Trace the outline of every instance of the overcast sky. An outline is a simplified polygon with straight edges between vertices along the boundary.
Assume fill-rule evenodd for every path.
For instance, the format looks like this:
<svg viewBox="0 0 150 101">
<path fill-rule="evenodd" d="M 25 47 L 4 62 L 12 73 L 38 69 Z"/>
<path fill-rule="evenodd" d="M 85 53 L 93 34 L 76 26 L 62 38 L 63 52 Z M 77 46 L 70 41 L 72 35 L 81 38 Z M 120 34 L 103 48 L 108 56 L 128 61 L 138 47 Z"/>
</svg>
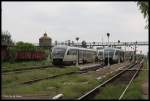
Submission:
<svg viewBox="0 0 150 101">
<path fill-rule="evenodd" d="M 52 38 L 53 42 L 56 40 L 61 41 L 71 40 L 75 41 L 75 37 L 80 37 L 80 42 L 83 40 L 92 42 L 94 41 L 101 42 L 103 38 L 104 43 L 107 39 L 106 33 L 110 32 L 110 41 L 148 41 L 148 30 L 144 29 L 146 23 L 144 18 L 139 9 L 136 2 L 2 2 L 2 31 L 8 30 L 11 34 L 13 41 L 22 41 L 34 43 L 38 43 L 39 39 L 44 34 L 42 33 L 47 32 L 48 36 Z"/>
</svg>

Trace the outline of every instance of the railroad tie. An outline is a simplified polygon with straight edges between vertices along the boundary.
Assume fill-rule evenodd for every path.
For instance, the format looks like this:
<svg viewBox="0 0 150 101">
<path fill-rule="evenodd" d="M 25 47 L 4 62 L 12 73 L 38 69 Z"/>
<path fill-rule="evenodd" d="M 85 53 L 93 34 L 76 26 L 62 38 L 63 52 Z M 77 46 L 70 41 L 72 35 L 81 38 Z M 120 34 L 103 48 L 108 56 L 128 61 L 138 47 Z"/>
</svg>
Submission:
<svg viewBox="0 0 150 101">
<path fill-rule="evenodd" d="M 103 78 L 100 76 L 97 78 L 95 79 L 99 80 Z"/>
<path fill-rule="evenodd" d="M 63 94 L 59 94 L 55 96 L 51 99 L 61 99 L 63 96 Z"/>
</svg>

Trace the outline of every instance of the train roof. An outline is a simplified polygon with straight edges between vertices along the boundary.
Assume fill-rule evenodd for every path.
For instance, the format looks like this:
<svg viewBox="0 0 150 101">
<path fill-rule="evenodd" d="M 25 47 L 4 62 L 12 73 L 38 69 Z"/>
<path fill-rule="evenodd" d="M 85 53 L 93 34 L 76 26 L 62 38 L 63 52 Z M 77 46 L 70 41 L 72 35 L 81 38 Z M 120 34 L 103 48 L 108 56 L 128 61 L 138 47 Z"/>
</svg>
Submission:
<svg viewBox="0 0 150 101">
<path fill-rule="evenodd" d="M 105 47 L 104 50 L 118 50 L 122 51 L 124 50 L 112 47 Z"/>
<path fill-rule="evenodd" d="M 75 47 L 63 45 L 58 45 L 53 47 L 54 48 L 63 48 L 76 49 L 87 50 L 92 51 L 96 51 L 96 49 L 85 48 L 79 47 Z"/>
<path fill-rule="evenodd" d="M 57 45 L 52 48 L 67 48 L 67 46 L 65 45 Z"/>
<path fill-rule="evenodd" d="M 96 51 L 100 52 L 103 52 L 105 50 L 103 49 L 100 49 Z"/>
</svg>

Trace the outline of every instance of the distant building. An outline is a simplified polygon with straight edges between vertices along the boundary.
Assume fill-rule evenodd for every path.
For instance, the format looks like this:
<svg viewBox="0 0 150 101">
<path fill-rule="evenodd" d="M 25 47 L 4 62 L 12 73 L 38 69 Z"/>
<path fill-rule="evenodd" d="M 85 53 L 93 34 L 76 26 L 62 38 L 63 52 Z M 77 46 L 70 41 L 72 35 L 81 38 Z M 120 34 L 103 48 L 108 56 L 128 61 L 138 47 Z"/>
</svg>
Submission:
<svg viewBox="0 0 150 101">
<path fill-rule="evenodd" d="M 48 38 L 46 31 L 44 34 L 44 36 L 40 37 L 39 40 L 39 45 L 42 46 L 50 46 L 51 48 L 52 44 L 52 40 L 49 36 Z"/>
</svg>

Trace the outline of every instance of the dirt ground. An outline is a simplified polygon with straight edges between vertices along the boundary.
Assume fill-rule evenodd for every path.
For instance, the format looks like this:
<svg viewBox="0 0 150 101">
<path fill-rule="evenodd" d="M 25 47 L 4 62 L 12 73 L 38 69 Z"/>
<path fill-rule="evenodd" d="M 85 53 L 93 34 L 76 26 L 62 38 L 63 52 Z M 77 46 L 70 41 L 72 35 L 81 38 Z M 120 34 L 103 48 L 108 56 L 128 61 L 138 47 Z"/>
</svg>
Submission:
<svg viewBox="0 0 150 101">
<path fill-rule="evenodd" d="M 148 89 L 149 91 L 148 82 L 149 81 L 144 81 L 142 85 L 143 97 L 143 98 L 148 99 L 148 94 L 149 96 L 148 92 L 149 93 Z"/>
</svg>

